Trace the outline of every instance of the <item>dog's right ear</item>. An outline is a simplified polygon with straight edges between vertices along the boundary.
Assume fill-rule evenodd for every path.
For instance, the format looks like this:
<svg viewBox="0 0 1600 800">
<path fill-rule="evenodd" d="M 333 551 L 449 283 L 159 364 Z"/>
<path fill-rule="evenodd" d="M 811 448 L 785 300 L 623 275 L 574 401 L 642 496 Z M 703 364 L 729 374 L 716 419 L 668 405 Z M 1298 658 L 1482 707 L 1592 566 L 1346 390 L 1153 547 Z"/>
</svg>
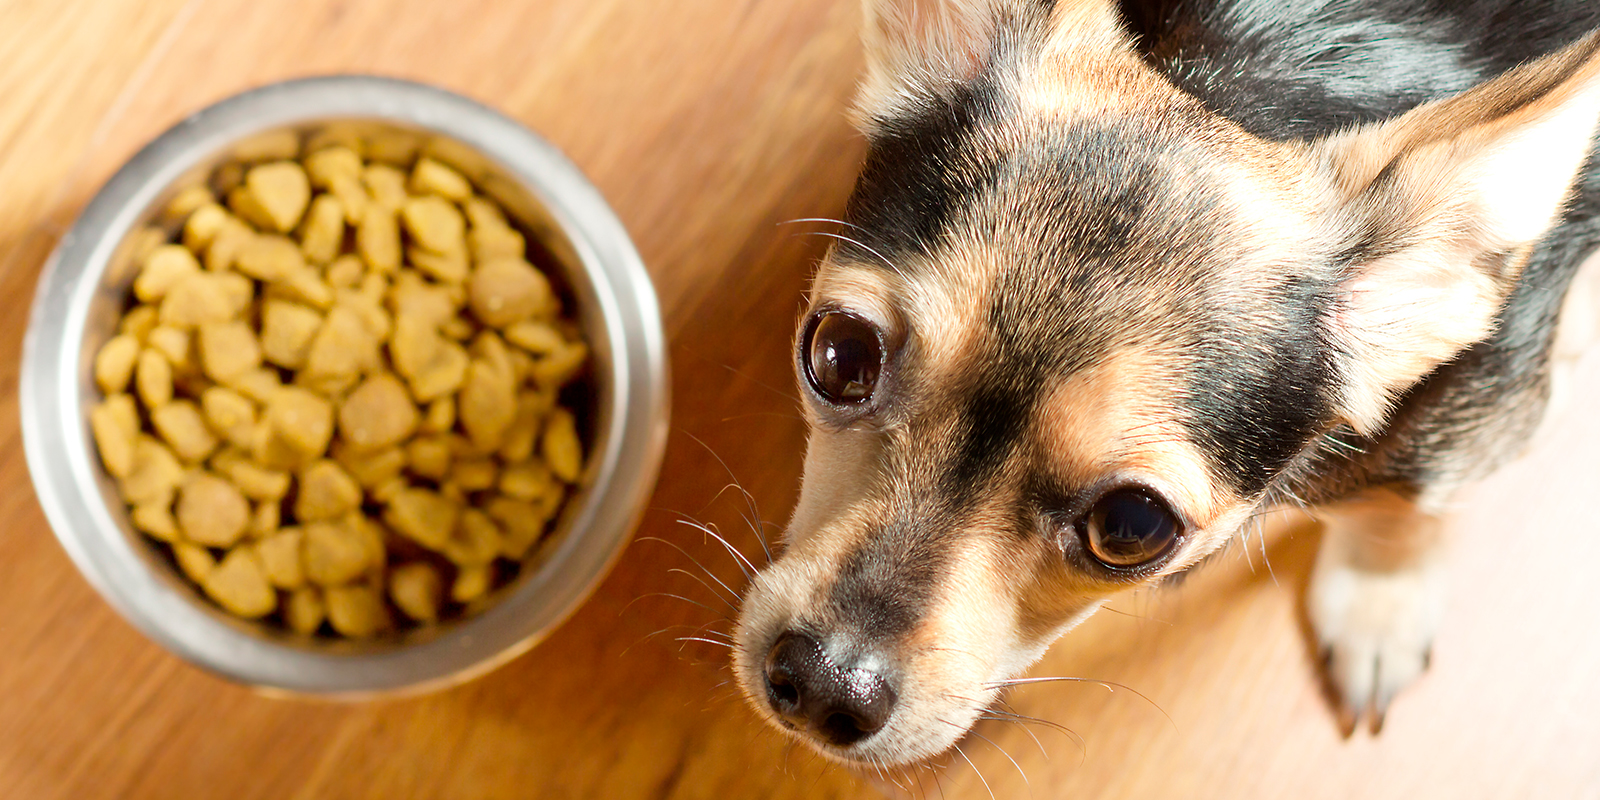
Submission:
<svg viewBox="0 0 1600 800">
<path fill-rule="evenodd" d="M 971 82 L 1009 42 L 1020 47 L 1043 46 L 1053 33 L 1071 29 L 1076 38 L 1122 42 L 1123 35 L 1114 7 L 1102 0 L 863 0 L 864 23 L 863 36 L 867 67 L 856 109 L 858 123 L 891 118 L 918 108 L 950 86 Z M 1084 38 L 1086 30 L 1099 34 Z"/>
</svg>

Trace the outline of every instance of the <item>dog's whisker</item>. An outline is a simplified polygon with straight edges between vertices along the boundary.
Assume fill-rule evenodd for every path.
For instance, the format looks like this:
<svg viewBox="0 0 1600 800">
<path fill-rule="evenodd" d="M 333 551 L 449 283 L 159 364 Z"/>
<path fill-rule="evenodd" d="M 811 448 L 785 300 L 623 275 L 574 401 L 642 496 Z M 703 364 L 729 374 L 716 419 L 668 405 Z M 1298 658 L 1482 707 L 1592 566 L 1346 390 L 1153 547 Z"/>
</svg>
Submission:
<svg viewBox="0 0 1600 800">
<path fill-rule="evenodd" d="M 861 226 L 842 220 L 823 217 L 809 217 L 807 218 L 798 218 L 777 223 L 779 226 L 802 223 L 813 222 L 836 224 L 851 228 L 858 230 L 865 230 Z"/>
<path fill-rule="evenodd" d="M 989 688 L 1009 688 L 1018 686 L 1058 682 L 1071 682 L 1098 685 L 1114 693 L 1117 688 L 1138 696 L 1162 714 L 1176 731 L 1176 724 L 1169 714 L 1150 698 L 1142 693 L 1126 685 L 1110 681 L 1067 676 L 1052 676 L 1048 677 L 1019 678 L 984 684 Z"/>
<path fill-rule="evenodd" d="M 1007 724 L 1015 725 L 1031 738 L 1035 742 L 1043 757 L 1047 760 L 1049 759 L 1048 753 L 1045 749 L 1040 739 L 1020 721 L 998 716 L 994 716 L 986 713 L 978 715 L 977 719 L 982 720 L 999 722 Z"/>
<path fill-rule="evenodd" d="M 731 467 L 703 440 L 691 433 L 684 430 L 684 434 L 704 448 L 722 467 L 732 482 L 732 486 L 743 495 L 750 512 L 750 517 L 746 522 L 751 522 L 757 541 L 763 550 L 769 565 L 772 561 L 772 553 L 765 540 L 761 525 L 755 523 L 763 519 L 759 511 L 753 495 L 741 485 Z"/>
<path fill-rule="evenodd" d="M 674 638 L 674 641 L 681 642 L 700 642 L 733 649 L 735 644 L 727 642 L 701 637 L 686 636 Z"/>
<path fill-rule="evenodd" d="M 910 277 L 886 257 L 867 245 L 853 238 L 840 234 L 823 231 L 803 231 L 800 235 L 814 235 L 827 237 L 842 241 L 859 247 L 880 260 L 886 267 L 906 281 L 910 282 Z"/>
<path fill-rule="evenodd" d="M 1040 725 L 1052 729 L 1066 737 L 1081 751 L 1086 753 L 1086 742 L 1082 735 L 1062 724 L 1036 717 L 990 708 L 987 713 L 997 714 L 1027 730 L 1027 725 Z"/>
<path fill-rule="evenodd" d="M 676 550 L 725 590 L 736 604 L 739 599 L 740 595 L 719 578 L 708 568 L 697 559 L 690 555 L 686 549 L 675 543 L 659 537 L 650 536 L 638 538 L 638 541 L 655 541 L 668 545 Z M 691 573 L 681 570 L 677 570 L 694 578 Z M 714 588 L 712 594 L 716 594 Z M 712 588 L 707 584 L 708 589 Z"/>
<path fill-rule="evenodd" d="M 986 778 L 971 759 L 967 755 L 961 747 L 959 743 L 952 745 L 956 751 L 972 768 L 974 772 L 985 787 L 991 799 L 996 800 L 996 797 Z"/>
<path fill-rule="evenodd" d="M 718 365 L 728 371 L 771 393 L 788 401 L 793 402 L 797 399 L 792 393 L 783 391 L 740 370 L 730 365 L 724 363 Z"/>
<path fill-rule="evenodd" d="M 679 519 L 677 523 L 696 529 L 710 536 L 722 545 L 734 559 L 739 568 L 747 580 L 752 579 L 757 569 L 744 555 L 725 538 L 717 532 L 709 525 L 686 519 Z"/>
<path fill-rule="evenodd" d="M 699 607 L 713 613 L 721 613 L 712 607 L 681 595 L 664 592 L 653 592 L 641 595 L 630 601 L 618 612 L 619 616 L 626 612 L 634 605 L 648 598 L 663 597 L 679 600 Z"/>
<path fill-rule="evenodd" d="M 1031 790 L 1031 784 L 1025 772 L 1017 761 L 1002 747 L 992 740 L 973 729 L 970 734 L 988 743 L 992 746 L 1010 761 L 1017 770 L 1024 781 L 1025 786 L 1028 786 Z"/>
<path fill-rule="evenodd" d="M 735 603 L 737 600 L 737 595 L 732 601 L 721 596 L 711 584 L 698 576 L 681 568 L 671 568 L 667 570 L 667 574 L 678 573 L 684 575 L 698 582 L 710 591 L 733 612 L 737 613 L 738 609 Z"/>
</svg>

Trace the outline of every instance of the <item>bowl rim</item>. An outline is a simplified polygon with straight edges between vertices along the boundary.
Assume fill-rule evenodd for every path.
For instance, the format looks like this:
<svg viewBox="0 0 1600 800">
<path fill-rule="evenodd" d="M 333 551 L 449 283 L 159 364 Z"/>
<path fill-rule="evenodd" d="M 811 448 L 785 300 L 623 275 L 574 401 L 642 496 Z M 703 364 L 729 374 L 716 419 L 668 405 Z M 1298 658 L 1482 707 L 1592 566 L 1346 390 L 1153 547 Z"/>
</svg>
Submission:
<svg viewBox="0 0 1600 800">
<path fill-rule="evenodd" d="M 512 119 L 476 101 L 427 84 L 380 76 L 332 75 L 273 83 L 225 98 L 183 119 L 143 147 L 97 192 L 51 254 L 41 273 L 23 345 L 19 390 L 24 449 L 37 496 L 54 533 L 84 576 L 120 614 L 155 642 L 202 668 L 263 690 L 347 698 L 438 689 L 479 676 L 529 650 L 575 612 L 609 572 L 638 524 L 659 474 L 668 429 L 669 385 L 664 331 L 654 286 L 627 232 L 595 187 L 553 145 Z M 275 641 L 227 622 L 155 573 L 108 507 L 97 483 L 101 471 L 83 413 L 84 337 L 89 310 L 117 248 L 158 199 L 184 174 L 253 134 L 335 120 L 371 120 L 436 133 L 467 145 L 510 175 L 533 197 L 567 240 L 590 284 L 610 343 L 611 410 L 604 452 L 591 454 L 593 480 L 583 504 L 567 518 L 568 531 L 530 575 L 496 603 L 431 639 L 367 653 L 326 653 Z M 550 599 L 528 609 L 517 602 L 546 591 Z"/>
</svg>

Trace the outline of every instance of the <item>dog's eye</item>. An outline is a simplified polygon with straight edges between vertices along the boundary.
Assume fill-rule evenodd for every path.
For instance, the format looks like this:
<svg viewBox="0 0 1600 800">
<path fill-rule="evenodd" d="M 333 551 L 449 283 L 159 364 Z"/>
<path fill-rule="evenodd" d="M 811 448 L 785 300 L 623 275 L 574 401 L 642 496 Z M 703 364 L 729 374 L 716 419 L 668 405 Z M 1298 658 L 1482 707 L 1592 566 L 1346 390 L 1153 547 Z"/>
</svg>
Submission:
<svg viewBox="0 0 1600 800">
<path fill-rule="evenodd" d="M 1096 502 L 1082 523 L 1084 540 L 1092 556 L 1109 566 L 1121 568 L 1137 566 L 1153 560 L 1167 553 L 1177 540 L 1181 525 L 1172 512 L 1160 501 L 1137 489 L 1120 489 L 1109 493 Z"/>
<path fill-rule="evenodd" d="M 829 311 L 814 317 L 809 326 L 802 352 L 806 377 L 812 388 L 830 402 L 838 404 L 854 404 L 863 402 L 871 396 L 882 367 L 883 348 L 875 326 L 860 318 L 843 312 Z"/>
</svg>

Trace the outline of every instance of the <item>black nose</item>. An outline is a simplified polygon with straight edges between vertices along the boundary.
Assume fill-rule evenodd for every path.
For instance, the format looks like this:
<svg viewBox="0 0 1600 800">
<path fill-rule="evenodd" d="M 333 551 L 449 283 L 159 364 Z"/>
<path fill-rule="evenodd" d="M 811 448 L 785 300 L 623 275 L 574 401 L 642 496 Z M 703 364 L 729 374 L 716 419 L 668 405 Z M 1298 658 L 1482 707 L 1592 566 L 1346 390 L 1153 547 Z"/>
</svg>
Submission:
<svg viewBox="0 0 1600 800">
<path fill-rule="evenodd" d="M 868 669 L 839 667 L 825 655 L 818 641 L 807 635 L 791 631 L 782 635 L 768 654 L 765 665 L 768 699 L 774 710 L 787 721 L 799 728 L 809 728 L 834 746 L 846 746 L 865 738 L 880 729 L 887 723 L 896 702 L 896 693 L 881 675 Z"/>
</svg>

